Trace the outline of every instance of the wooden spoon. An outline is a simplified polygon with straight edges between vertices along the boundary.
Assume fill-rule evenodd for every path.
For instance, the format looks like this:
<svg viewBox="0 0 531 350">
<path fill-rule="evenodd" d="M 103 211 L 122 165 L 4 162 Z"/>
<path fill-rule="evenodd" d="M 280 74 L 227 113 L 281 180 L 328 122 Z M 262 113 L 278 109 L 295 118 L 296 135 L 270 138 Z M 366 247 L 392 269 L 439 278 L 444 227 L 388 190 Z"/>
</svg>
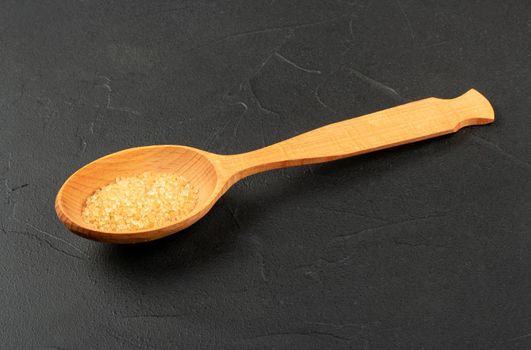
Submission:
<svg viewBox="0 0 531 350">
<path fill-rule="evenodd" d="M 133 148 L 111 154 L 96 160 L 78 170 L 64 184 L 58 193 L 55 204 L 57 215 L 67 228 L 84 237 L 99 241 L 115 243 L 133 243 L 154 240 L 187 228 L 205 215 L 220 197 L 235 183 L 244 177 L 268 170 L 308 164 L 325 162 L 409 143 L 455 132 L 465 126 L 492 123 L 494 119 L 494 112 L 488 100 L 473 88 L 463 95 L 453 99 L 428 98 L 370 114 L 328 125 L 258 150 L 236 155 L 220 155 L 189 147 L 173 145 L 162 145 Z M 86 199 L 98 189 L 113 181 L 116 177 L 136 175 L 145 171 L 174 172 L 185 176 L 199 192 L 197 205 L 187 218 L 165 227 L 129 232 L 106 232 L 95 229 L 83 221 L 81 214 Z"/>
</svg>

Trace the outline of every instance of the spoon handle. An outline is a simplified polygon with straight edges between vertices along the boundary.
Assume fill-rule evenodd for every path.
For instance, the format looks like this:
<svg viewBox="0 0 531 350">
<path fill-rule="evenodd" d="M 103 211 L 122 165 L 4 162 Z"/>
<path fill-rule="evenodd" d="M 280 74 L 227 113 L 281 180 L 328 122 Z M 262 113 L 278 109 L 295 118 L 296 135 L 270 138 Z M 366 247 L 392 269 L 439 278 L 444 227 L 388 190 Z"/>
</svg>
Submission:
<svg viewBox="0 0 531 350">
<path fill-rule="evenodd" d="M 422 140 L 455 132 L 465 126 L 487 124 L 494 121 L 494 111 L 488 100 L 476 90 L 472 89 L 455 99 L 428 98 L 358 117 L 324 126 L 261 149 L 237 155 L 221 156 L 220 163 L 233 183 L 246 176 L 273 169 L 330 161 Z"/>
</svg>

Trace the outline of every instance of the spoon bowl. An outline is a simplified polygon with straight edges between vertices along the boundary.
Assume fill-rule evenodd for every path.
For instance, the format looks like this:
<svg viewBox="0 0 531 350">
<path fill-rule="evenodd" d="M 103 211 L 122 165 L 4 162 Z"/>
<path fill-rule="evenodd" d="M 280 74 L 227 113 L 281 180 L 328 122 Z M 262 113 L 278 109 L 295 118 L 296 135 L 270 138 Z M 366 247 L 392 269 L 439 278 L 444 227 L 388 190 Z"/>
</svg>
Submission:
<svg viewBox="0 0 531 350">
<path fill-rule="evenodd" d="M 86 165 L 77 171 L 64 183 L 56 198 L 56 210 L 60 219 L 68 229 L 86 238 L 115 243 L 130 243 L 156 239 L 181 230 L 189 226 L 202 217 L 210 208 L 215 203 L 214 199 L 221 189 L 218 185 L 218 172 L 215 165 L 208 157 L 208 153 L 189 147 L 173 145 L 158 145 L 127 149 L 100 158 Z M 153 229 L 142 230 L 131 232 L 108 232 L 99 230 L 84 222 L 81 213 L 87 198 L 100 188 L 112 182 L 118 177 L 133 176 L 146 171 L 170 173 L 175 173 L 183 176 L 190 181 L 191 185 L 198 190 L 198 200 L 195 207 L 186 218 L 169 226 Z"/>
<path fill-rule="evenodd" d="M 494 122 L 494 112 L 488 100 L 474 89 L 456 98 L 451 99 L 427 98 L 363 116 L 328 125 L 275 144 L 250 152 L 233 155 L 220 155 L 185 146 L 163 145 L 132 148 L 108 155 L 92 162 L 75 172 L 59 190 L 55 204 L 58 217 L 68 229 L 86 238 L 111 243 L 134 243 L 157 239 L 179 231 L 191 225 L 205 215 L 220 197 L 236 182 L 244 177 L 268 170 L 286 167 L 325 162 L 409 143 L 455 132 L 465 126 L 485 124 Z M 137 175 L 146 171 L 157 172 L 171 172 L 185 177 L 198 192 L 198 201 L 194 209 L 183 219 L 165 227 L 127 232 L 110 232 L 99 230 L 84 222 L 82 215 L 82 210 L 87 198 L 100 188 L 112 182 L 118 177 Z"/>
</svg>

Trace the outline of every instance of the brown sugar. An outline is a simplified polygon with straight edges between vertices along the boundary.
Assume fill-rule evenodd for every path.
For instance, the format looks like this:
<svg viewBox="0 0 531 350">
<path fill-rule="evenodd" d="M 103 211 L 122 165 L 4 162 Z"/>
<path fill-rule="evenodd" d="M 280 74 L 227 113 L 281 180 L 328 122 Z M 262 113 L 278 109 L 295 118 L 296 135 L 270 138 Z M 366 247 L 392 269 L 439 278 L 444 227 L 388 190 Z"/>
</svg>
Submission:
<svg viewBox="0 0 531 350">
<path fill-rule="evenodd" d="M 142 230 L 167 226 L 184 218 L 193 210 L 196 205 L 198 197 L 198 191 L 182 176 L 170 173 L 145 172 L 139 175 L 127 177 L 119 177 L 113 182 L 98 190 L 88 198 L 82 211 L 84 221 L 100 230 L 117 232 Z"/>
</svg>

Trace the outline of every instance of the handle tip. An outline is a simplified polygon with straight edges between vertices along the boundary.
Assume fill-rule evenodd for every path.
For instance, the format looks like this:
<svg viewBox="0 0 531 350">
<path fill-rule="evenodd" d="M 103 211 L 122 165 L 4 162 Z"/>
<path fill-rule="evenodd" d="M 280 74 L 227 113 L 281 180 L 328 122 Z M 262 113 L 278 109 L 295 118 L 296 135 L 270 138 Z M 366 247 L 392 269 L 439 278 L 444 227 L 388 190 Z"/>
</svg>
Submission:
<svg viewBox="0 0 531 350">
<path fill-rule="evenodd" d="M 495 119 L 494 109 L 489 101 L 485 96 L 475 89 L 471 89 L 456 99 L 454 99 L 463 104 L 463 110 L 468 110 L 467 117 L 460 123 L 459 128 L 461 128 L 470 125 L 479 125 L 492 123 Z"/>
</svg>

